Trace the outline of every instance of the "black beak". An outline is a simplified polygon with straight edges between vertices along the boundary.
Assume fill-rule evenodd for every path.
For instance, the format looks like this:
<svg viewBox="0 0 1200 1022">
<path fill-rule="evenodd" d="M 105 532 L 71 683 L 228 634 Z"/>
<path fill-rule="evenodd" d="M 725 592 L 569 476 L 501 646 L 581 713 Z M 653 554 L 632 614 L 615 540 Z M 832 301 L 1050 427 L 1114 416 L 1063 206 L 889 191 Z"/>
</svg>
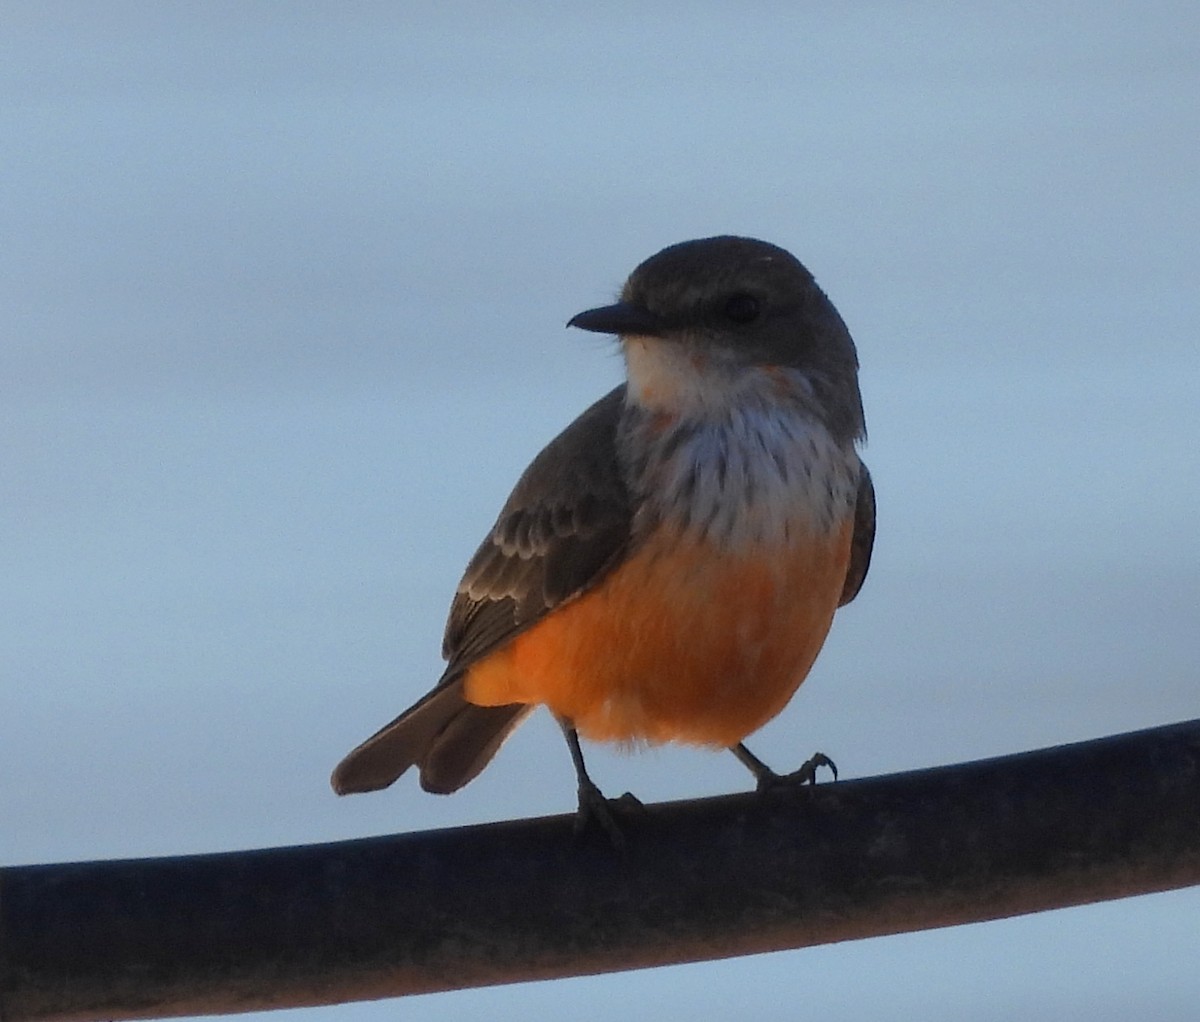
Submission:
<svg viewBox="0 0 1200 1022">
<path fill-rule="evenodd" d="M 593 332 L 621 335 L 662 336 L 665 327 L 656 315 L 640 306 L 622 302 L 612 305 L 596 308 L 579 313 L 568 322 L 567 327 L 574 327 Z"/>
</svg>

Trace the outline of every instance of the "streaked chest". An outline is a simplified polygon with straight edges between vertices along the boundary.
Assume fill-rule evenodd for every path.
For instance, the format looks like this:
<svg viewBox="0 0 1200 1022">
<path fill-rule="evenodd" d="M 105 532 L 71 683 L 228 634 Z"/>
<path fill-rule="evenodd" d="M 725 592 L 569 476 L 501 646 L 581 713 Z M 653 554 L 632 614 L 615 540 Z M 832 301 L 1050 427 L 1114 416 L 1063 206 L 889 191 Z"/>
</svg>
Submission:
<svg viewBox="0 0 1200 1022">
<path fill-rule="evenodd" d="M 748 399 L 709 416 L 672 416 L 663 412 L 634 411 L 629 417 L 623 441 L 631 487 L 640 500 L 634 524 L 635 538 L 663 524 L 734 553 L 761 548 L 780 548 L 804 537 L 826 536 L 840 528 L 854 507 L 861 467 L 852 444 L 837 442 L 818 419 L 791 405 Z"/>
</svg>

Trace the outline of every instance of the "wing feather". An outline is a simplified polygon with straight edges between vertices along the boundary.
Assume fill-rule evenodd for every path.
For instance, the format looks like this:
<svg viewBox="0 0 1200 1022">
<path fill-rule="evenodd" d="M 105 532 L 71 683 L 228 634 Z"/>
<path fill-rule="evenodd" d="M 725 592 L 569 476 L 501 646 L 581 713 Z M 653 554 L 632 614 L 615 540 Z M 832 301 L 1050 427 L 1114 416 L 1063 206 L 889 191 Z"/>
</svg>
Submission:
<svg viewBox="0 0 1200 1022">
<path fill-rule="evenodd" d="M 448 665 L 436 687 L 427 695 L 348 754 L 335 771 L 331 782 L 339 793 L 374 790 L 391 784 L 411 766 L 419 766 L 422 785 L 429 791 L 451 792 L 475 778 L 530 709 L 526 706 L 476 706 L 464 699 L 465 672 L 472 663 L 597 582 L 618 559 L 630 540 L 631 502 L 616 456 L 616 436 L 625 390 L 619 386 L 583 413 L 541 452 L 518 482 L 496 522 L 468 566 L 451 607 L 443 649 Z"/>
<path fill-rule="evenodd" d="M 876 520 L 875 494 L 871 477 L 867 467 L 862 464 L 855 510 L 854 529 L 851 544 L 851 557 L 839 605 L 844 606 L 855 598 L 863 585 L 869 568 L 875 536 Z"/>
<path fill-rule="evenodd" d="M 595 584 L 626 550 L 630 537 L 631 499 L 617 459 L 616 433 L 625 396 L 622 385 L 591 406 L 539 454 L 518 482 L 493 527 L 467 567 L 451 607 L 443 644 L 449 672 L 459 671 L 541 619 L 552 610 Z"/>
</svg>

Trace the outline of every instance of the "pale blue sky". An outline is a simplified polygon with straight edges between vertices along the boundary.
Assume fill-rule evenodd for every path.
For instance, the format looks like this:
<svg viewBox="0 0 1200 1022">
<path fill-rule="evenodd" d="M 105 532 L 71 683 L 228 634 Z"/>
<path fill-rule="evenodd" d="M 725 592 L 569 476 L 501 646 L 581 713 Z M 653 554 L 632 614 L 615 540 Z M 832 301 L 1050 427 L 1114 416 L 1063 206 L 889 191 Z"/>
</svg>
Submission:
<svg viewBox="0 0 1200 1022">
<path fill-rule="evenodd" d="M 780 768 L 823 748 L 851 777 L 997 754 L 1193 717 L 1200 713 L 1200 244 L 1200 10 L 1193 4 L 596 5 L 346 4 L 13 4 L 0 14 L 0 555 L 0 863 L 143 856 L 302 843 L 571 810 L 575 791 L 567 754 L 549 720 L 532 719 L 478 781 L 451 799 L 423 795 L 408 778 L 386 793 L 336 800 L 326 782 L 335 761 L 435 680 L 443 618 L 460 571 L 528 457 L 621 373 L 611 342 L 562 328 L 573 312 L 608 300 L 634 264 L 670 242 L 716 233 L 755 234 L 795 251 L 839 306 L 859 345 L 881 524 L 873 571 L 796 701 L 751 744 Z M 818 1019 L 1192 1019 L 1199 997 L 1200 892 L 1187 891 L 965 928 L 673 969 L 322 1009 L 302 1016 L 335 1020 L 569 1017 Z M 592 747 L 588 757 L 603 788 L 656 800 L 744 789 L 748 779 L 732 757 L 671 748 L 627 757 Z"/>
</svg>

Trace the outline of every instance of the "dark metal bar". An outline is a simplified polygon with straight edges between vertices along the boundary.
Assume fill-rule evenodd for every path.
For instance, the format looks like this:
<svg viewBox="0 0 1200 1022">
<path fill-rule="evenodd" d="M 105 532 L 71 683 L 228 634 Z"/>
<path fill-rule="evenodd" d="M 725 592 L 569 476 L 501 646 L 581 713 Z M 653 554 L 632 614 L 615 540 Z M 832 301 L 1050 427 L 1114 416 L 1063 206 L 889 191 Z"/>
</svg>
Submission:
<svg viewBox="0 0 1200 1022">
<path fill-rule="evenodd" d="M 650 806 L 625 818 L 627 849 L 619 855 L 602 833 L 573 838 L 571 817 L 547 818 L 313 846 L 176 858 L 15 867 L 0 870 L 0 1021 L 163 1017 L 312 1005 L 718 958 L 989 919 L 1200 883 L 1200 725 L 1197 721 L 981 762 L 808 788 Z"/>
</svg>

